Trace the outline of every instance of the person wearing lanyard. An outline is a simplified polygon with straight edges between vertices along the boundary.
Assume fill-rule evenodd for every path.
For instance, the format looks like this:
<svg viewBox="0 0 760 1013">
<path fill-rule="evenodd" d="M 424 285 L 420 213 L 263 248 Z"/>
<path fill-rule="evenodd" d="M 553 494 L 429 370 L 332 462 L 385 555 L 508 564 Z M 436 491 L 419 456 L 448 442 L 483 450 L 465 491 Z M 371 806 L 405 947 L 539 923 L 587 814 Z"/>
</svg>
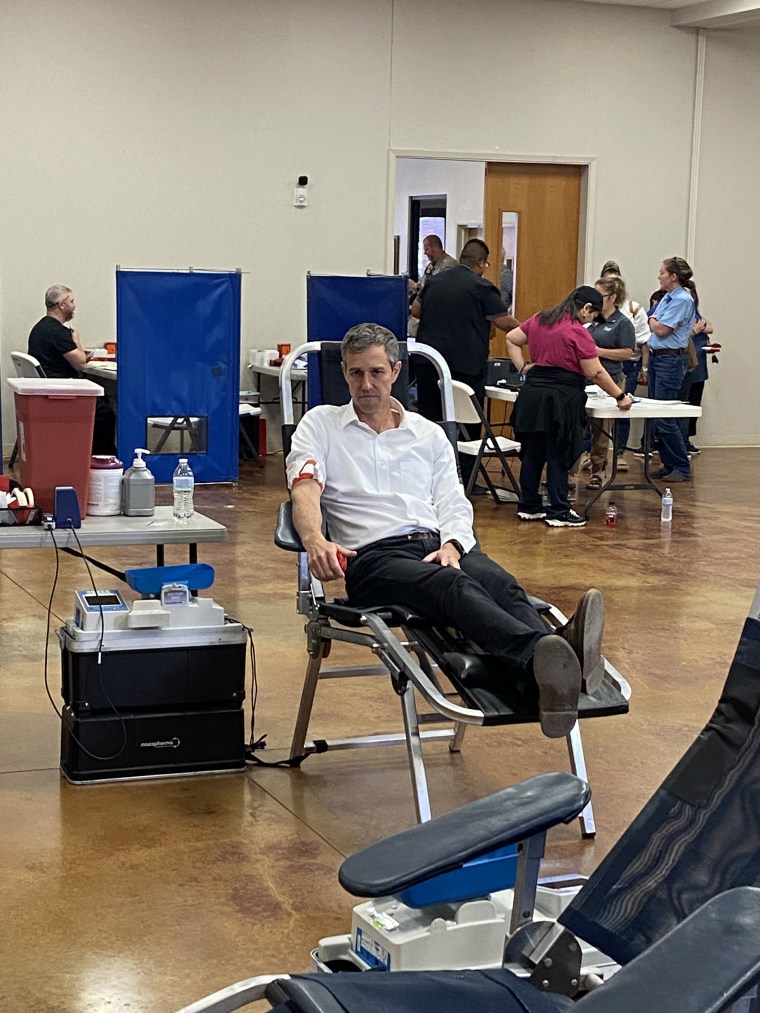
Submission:
<svg viewBox="0 0 760 1013">
<path fill-rule="evenodd" d="M 665 293 L 648 321 L 651 333 L 648 344 L 649 354 L 649 382 L 650 396 L 657 400 L 678 401 L 687 368 L 687 345 L 695 317 L 695 307 L 691 296 L 684 286 L 691 280 L 692 270 L 686 261 L 678 257 L 664 259 L 660 267 L 658 277 L 661 290 Z M 685 441 L 678 420 L 674 418 L 656 420 L 656 430 L 662 467 L 652 473 L 653 477 L 669 483 L 689 481 L 691 477 L 690 463 Z"/>
</svg>

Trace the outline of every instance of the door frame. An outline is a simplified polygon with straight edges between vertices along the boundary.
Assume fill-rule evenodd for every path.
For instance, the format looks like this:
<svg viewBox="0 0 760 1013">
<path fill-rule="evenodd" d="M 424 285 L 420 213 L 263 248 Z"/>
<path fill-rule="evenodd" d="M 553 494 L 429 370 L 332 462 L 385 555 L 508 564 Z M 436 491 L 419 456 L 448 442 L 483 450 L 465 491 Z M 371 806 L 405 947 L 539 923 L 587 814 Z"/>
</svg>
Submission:
<svg viewBox="0 0 760 1013">
<path fill-rule="evenodd" d="M 447 194 L 438 194 L 434 195 L 409 195 L 409 217 L 407 243 L 407 275 L 415 282 L 421 281 L 417 275 L 416 264 L 419 258 L 419 250 L 421 243 L 419 239 L 419 226 L 423 210 L 427 212 L 436 211 L 443 212 L 436 217 L 442 217 L 444 221 L 444 229 L 443 242 L 445 247 L 447 215 Z M 433 206 L 425 208 L 421 207 L 426 202 Z M 414 262 L 416 270 L 411 270 Z M 439 204 L 433 204 L 436 200 Z"/>
<path fill-rule="evenodd" d="M 588 239 L 594 232 L 596 204 L 597 170 L 597 156 L 553 154 L 549 155 L 510 153 L 496 151 L 468 152 L 445 150 L 406 149 L 393 147 L 389 149 L 386 244 L 385 256 L 388 269 L 392 269 L 393 255 L 393 238 L 395 226 L 396 159 L 403 158 L 489 162 L 545 164 L 565 164 L 585 167 L 586 171 L 582 173 L 579 216 L 578 255 L 578 284 L 583 283 L 585 279 L 595 277 L 593 265 L 595 261 Z"/>
</svg>

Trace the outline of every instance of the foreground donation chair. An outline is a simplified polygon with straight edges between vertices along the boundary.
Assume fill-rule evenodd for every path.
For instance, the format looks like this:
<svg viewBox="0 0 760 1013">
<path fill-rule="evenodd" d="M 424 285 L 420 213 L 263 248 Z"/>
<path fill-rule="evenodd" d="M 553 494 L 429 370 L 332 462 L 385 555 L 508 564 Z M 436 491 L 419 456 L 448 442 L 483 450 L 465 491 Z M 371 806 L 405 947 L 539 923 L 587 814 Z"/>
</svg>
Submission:
<svg viewBox="0 0 760 1013">
<path fill-rule="evenodd" d="M 404 608 L 350 608 L 344 601 L 328 599 L 321 584 L 309 573 L 305 551 L 293 526 L 289 502 L 281 506 L 275 537 L 278 546 L 298 554 L 297 610 L 306 617 L 307 668 L 290 753 L 290 765 L 297 765 L 308 755 L 331 750 L 406 744 L 418 821 L 428 820 L 431 816 L 422 751 L 423 741 L 447 741 L 451 752 L 459 752 L 467 725 L 495 725 L 538 722 L 537 699 L 518 692 L 503 676 L 504 662 L 486 654 L 452 630 L 441 628 Z M 364 733 L 333 739 L 307 739 L 318 682 L 370 675 L 388 676 L 402 706 L 403 732 Z M 308 353 L 310 377 L 319 371 L 322 403 L 345 404 L 349 398 L 340 363 L 340 342 L 312 342 L 294 350 L 283 363 L 280 380 L 283 423 L 283 449 L 287 456 L 294 428 L 290 372 L 297 358 Z M 583 718 L 627 713 L 630 690 L 626 680 L 607 662 L 603 683 L 592 696 L 581 695 L 579 714 Z M 443 427 L 455 445 L 457 436 L 450 372 L 438 351 L 415 342 L 413 352 L 431 359 L 439 373 L 444 413 Z M 366 646 L 376 656 L 371 666 L 325 667 L 333 641 Z M 572 771 L 587 781 L 580 731 L 577 723 L 566 738 Z M 555 606 L 532 599 L 552 630 L 568 621 Z M 392 391 L 402 405 L 407 403 L 405 346 L 401 345 L 404 367 Z M 584 837 L 596 833 L 590 803 L 579 816 Z M 423 698 L 430 710 L 418 714 L 415 691 Z M 450 688 L 444 689 L 442 676 Z"/>
<path fill-rule="evenodd" d="M 440 1013 L 553 1013 L 574 1009 L 582 1013 L 721 1013 L 760 981 L 760 868 L 757 844 L 757 804 L 760 770 L 760 591 L 751 608 L 716 711 L 696 740 L 556 923 L 533 920 L 529 902 L 535 886 L 536 856 L 548 827 L 571 819 L 586 798 L 587 786 L 569 774 L 544 774 L 372 845 L 347 860 L 339 871 L 342 884 L 352 892 L 371 897 L 400 890 L 483 857 L 506 844 L 521 841 L 512 920 L 504 951 L 504 966 L 476 970 L 357 973 L 251 978 L 184 1008 L 181 1013 L 230 1013 L 265 995 L 280 1013 L 403 1013 L 428 1009 Z M 578 941 L 592 942 L 621 969 L 603 984 L 593 967 L 581 965 Z M 736 1009 L 750 1010 L 744 1001 Z"/>
<path fill-rule="evenodd" d="M 713 898 L 649 950 L 614 975 L 605 985 L 575 1001 L 565 996 L 548 993 L 505 969 L 446 972 L 421 972 L 263 977 L 240 984 L 185 1008 L 178 1013 L 229 1013 L 265 997 L 278 1013 L 419 1013 L 425 1009 L 435 1013 L 562 1013 L 573 1009 L 581 1013 L 723 1013 L 760 980 L 760 890 L 743 886 Z"/>
</svg>

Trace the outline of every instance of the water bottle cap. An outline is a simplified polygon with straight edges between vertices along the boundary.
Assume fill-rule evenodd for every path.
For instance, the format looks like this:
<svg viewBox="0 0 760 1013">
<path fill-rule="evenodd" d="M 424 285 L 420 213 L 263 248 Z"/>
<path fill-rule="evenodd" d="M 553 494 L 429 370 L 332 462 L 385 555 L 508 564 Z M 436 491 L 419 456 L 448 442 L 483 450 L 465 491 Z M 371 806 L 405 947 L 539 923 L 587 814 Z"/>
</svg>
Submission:
<svg viewBox="0 0 760 1013">
<path fill-rule="evenodd" d="M 188 463 L 188 459 L 186 458 L 179 458 L 179 464 L 186 464 Z"/>
</svg>

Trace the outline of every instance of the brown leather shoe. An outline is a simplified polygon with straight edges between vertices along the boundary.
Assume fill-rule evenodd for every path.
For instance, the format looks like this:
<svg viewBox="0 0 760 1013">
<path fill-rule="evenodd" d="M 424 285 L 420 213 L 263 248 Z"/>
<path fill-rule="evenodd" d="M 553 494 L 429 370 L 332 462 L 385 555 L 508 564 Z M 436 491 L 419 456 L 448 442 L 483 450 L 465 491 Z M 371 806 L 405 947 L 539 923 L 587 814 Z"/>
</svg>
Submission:
<svg viewBox="0 0 760 1013">
<path fill-rule="evenodd" d="M 566 640 L 555 634 L 547 634 L 536 643 L 532 660 L 534 677 L 539 690 L 539 715 L 542 732 L 548 737 L 553 738 L 567 736 L 577 721 L 578 704 L 581 687 L 581 667 L 575 652 Z"/>
<path fill-rule="evenodd" d="M 604 659 L 601 652 L 604 624 L 604 603 L 601 593 L 598 589 L 590 588 L 581 598 L 575 613 L 565 626 L 558 629 L 557 633 L 573 648 L 581 665 L 583 680 L 583 691 L 588 694 L 594 693 L 601 683 L 604 675 Z"/>
</svg>

